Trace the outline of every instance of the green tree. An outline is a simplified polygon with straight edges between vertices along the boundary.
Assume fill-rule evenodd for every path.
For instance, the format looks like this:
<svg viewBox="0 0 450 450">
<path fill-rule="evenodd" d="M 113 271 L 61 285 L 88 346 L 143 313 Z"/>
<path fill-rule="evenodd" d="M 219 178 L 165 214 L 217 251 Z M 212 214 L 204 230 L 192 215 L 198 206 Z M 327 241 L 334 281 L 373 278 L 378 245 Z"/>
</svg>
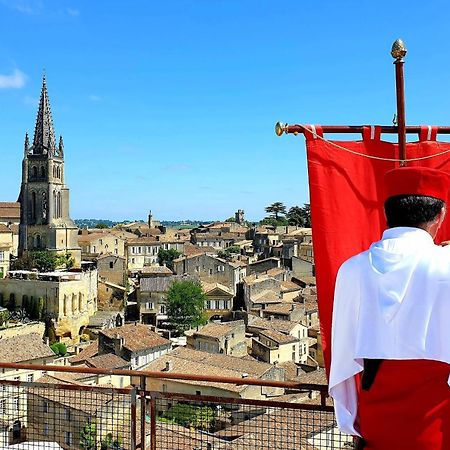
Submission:
<svg viewBox="0 0 450 450">
<path fill-rule="evenodd" d="M 158 262 L 161 266 L 166 265 L 169 269 L 173 270 L 173 260 L 178 258 L 182 254 L 175 249 L 171 249 L 165 250 L 161 248 L 158 253 Z"/>
<path fill-rule="evenodd" d="M 72 268 L 74 264 L 74 260 L 69 252 L 64 254 L 60 254 L 56 255 L 56 267 L 61 268 L 70 269 Z"/>
<path fill-rule="evenodd" d="M 106 229 L 111 228 L 105 223 L 101 222 L 97 224 L 96 227 L 98 229 Z"/>
<path fill-rule="evenodd" d="M 266 218 L 261 221 L 260 220 L 260 225 L 268 225 L 273 227 L 282 226 L 286 226 L 288 225 L 288 221 L 285 217 L 277 219 L 273 218 Z"/>
<path fill-rule="evenodd" d="M 30 252 L 32 267 L 29 269 L 36 269 L 42 272 L 48 272 L 53 271 L 57 268 L 58 260 L 57 255 L 53 252 L 45 250 L 43 251 L 36 251 Z"/>
<path fill-rule="evenodd" d="M 295 206 L 291 207 L 287 213 L 287 217 L 289 224 L 301 227 L 311 227 L 310 206 L 309 204 L 304 204 L 304 205 L 303 207 Z"/>
<path fill-rule="evenodd" d="M 276 202 L 266 207 L 265 210 L 268 214 L 276 220 L 279 220 L 280 216 L 284 216 L 286 213 L 286 206 L 281 202 Z"/>
<path fill-rule="evenodd" d="M 211 430 L 215 420 L 215 412 L 212 407 L 204 406 L 193 406 L 191 405 L 178 403 L 163 414 L 162 418 L 159 418 L 160 421 L 178 424 L 184 427 L 192 427 L 207 431 Z"/>
<path fill-rule="evenodd" d="M 311 226 L 311 216 L 310 205 L 309 203 L 305 203 L 302 209 L 303 213 L 304 227 L 306 227 L 310 228 Z"/>
<path fill-rule="evenodd" d="M 17 259 L 14 263 L 14 269 L 19 270 L 29 270 L 36 269 L 41 272 L 49 272 L 61 267 L 69 269 L 73 267 L 74 261 L 70 253 L 62 254 L 57 254 L 54 252 L 46 250 L 40 251 L 31 251 L 22 257 Z"/>
<path fill-rule="evenodd" d="M 22 307 L 26 312 L 29 316 L 30 309 L 30 306 L 29 299 L 27 295 L 23 295 L 22 300 Z"/>
<path fill-rule="evenodd" d="M 12 293 L 10 295 L 8 306 L 7 306 L 10 311 L 14 311 L 16 307 L 16 300 L 15 295 L 16 294 Z"/>
<path fill-rule="evenodd" d="M 219 257 L 224 259 L 229 260 L 231 259 L 233 254 L 239 254 L 241 250 L 240 251 L 240 247 L 236 245 L 232 245 L 224 250 L 220 250 L 218 253 L 218 255 Z"/>
<path fill-rule="evenodd" d="M 202 288 L 198 282 L 187 280 L 173 282 L 169 289 L 165 300 L 168 318 L 171 324 L 175 327 L 177 331 L 181 333 L 193 327 L 207 323 L 203 315 L 204 307 L 207 297 Z"/>
<path fill-rule="evenodd" d="M 29 309 L 27 312 L 31 320 L 39 320 L 39 300 L 31 295 L 29 305 Z"/>
<path fill-rule="evenodd" d="M 84 450 L 95 450 L 96 446 L 96 424 L 88 421 L 81 430 L 80 435 L 80 447 Z"/>
<path fill-rule="evenodd" d="M 100 449 L 103 450 L 119 450 L 123 448 L 122 445 L 122 439 L 119 435 L 116 439 L 113 438 L 113 434 L 112 433 L 108 433 L 101 442 L 101 446 Z"/>
<path fill-rule="evenodd" d="M 58 356 L 65 356 L 67 353 L 67 348 L 65 344 L 60 342 L 56 342 L 50 346 L 51 350 Z"/>
<path fill-rule="evenodd" d="M 10 315 L 9 311 L 7 310 L 3 310 L 5 311 L 0 311 L 0 326 L 2 326 L 6 325 L 9 319 Z"/>
<path fill-rule="evenodd" d="M 37 301 L 37 316 L 38 320 L 42 320 L 44 316 L 44 299 L 41 297 L 39 297 Z"/>
<path fill-rule="evenodd" d="M 301 227 L 304 226 L 304 219 L 303 208 L 302 208 L 298 206 L 294 206 L 289 209 L 289 210 L 286 217 L 287 217 L 290 226 L 291 225 L 297 226 Z"/>
</svg>

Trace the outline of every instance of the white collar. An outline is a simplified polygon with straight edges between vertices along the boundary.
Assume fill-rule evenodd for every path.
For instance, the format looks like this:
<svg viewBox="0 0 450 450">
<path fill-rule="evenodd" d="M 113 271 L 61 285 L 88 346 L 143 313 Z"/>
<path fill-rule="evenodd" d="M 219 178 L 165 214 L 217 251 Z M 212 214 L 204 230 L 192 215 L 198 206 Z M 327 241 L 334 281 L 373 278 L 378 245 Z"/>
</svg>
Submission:
<svg viewBox="0 0 450 450">
<path fill-rule="evenodd" d="M 420 228 L 410 227 L 393 227 L 395 228 L 390 228 L 384 231 L 382 238 L 383 239 L 411 238 L 417 241 L 418 240 L 422 241 L 423 243 L 434 244 L 432 236 L 426 231 Z"/>
</svg>

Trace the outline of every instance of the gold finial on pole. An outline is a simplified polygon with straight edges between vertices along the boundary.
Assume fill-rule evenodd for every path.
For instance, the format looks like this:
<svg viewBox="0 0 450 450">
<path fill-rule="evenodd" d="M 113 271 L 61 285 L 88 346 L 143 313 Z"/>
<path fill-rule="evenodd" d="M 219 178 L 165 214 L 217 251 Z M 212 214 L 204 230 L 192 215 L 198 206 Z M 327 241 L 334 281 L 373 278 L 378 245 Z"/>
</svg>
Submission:
<svg viewBox="0 0 450 450">
<path fill-rule="evenodd" d="M 395 61 L 394 60 L 396 79 L 397 114 L 398 139 L 399 157 L 401 166 L 406 166 L 406 130 L 405 107 L 404 76 L 404 58 L 407 52 L 406 46 L 401 39 L 397 39 L 392 45 L 391 54 Z"/>
<path fill-rule="evenodd" d="M 397 39 L 393 44 L 392 46 L 391 53 L 392 56 L 396 61 L 403 62 L 403 58 L 405 57 L 407 53 L 407 49 L 404 43 L 401 39 Z"/>
<path fill-rule="evenodd" d="M 287 135 L 287 129 L 288 125 L 281 122 L 277 122 L 275 126 L 275 132 L 277 136 L 282 136 L 283 133 L 286 133 Z"/>
</svg>

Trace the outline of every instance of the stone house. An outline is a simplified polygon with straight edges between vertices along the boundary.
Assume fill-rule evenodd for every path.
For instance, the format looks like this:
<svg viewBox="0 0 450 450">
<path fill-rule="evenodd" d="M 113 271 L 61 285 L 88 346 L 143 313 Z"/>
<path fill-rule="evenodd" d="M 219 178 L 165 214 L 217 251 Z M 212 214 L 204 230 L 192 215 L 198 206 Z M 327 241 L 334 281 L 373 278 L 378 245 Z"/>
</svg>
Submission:
<svg viewBox="0 0 450 450">
<path fill-rule="evenodd" d="M 20 224 L 20 202 L 0 202 L 0 224 L 9 225 L 13 224 L 18 225 Z"/>
<path fill-rule="evenodd" d="M 279 269 L 281 266 L 281 259 L 274 257 L 263 259 L 249 264 L 247 268 L 247 275 L 251 275 L 257 273 L 261 273 L 259 274 L 265 273 L 271 269 Z"/>
<path fill-rule="evenodd" d="M 234 293 L 230 288 L 219 283 L 208 283 L 202 281 L 201 284 L 205 293 L 207 296 L 207 300 L 205 301 L 204 312 L 209 319 L 219 319 L 230 315 L 233 308 L 233 303 Z"/>
<path fill-rule="evenodd" d="M 290 361 L 297 363 L 301 362 L 303 353 L 300 352 L 300 339 L 290 334 L 286 334 L 273 329 L 266 329 L 258 332 L 257 337 L 252 338 L 252 355 L 258 359 L 272 364 Z"/>
<path fill-rule="evenodd" d="M 299 257 L 294 256 L 292 259 L 292 267 L 293 277 L 300 278 L 304 276 L 315 276 L 315 268 L 314 261 L 306 260 Z"/>
<path fill-rule="evenodd" d="M 270 231 L 270 227 L 258 227 L 253 229 L 249 232 L 249 236 L 253 241 L 253 245 L 256 253 L 262 254 L 269 245 L 269 238 L 268 238 Z"/>
<path fill-rule="evenodd" d="M 173 249 L 180 253 L 184 253 L 184 241 L 163 236 L 159 236 L 142 237 L 129 240 L 125 246 L 125 250 L 127 262 L 127 266 L 129 270 L 136 269 L 141 269 L 145 266 L 158 265 L 158 254 L 160 249 L 168 250 Z"/>
<path fill-rule="evenodd" d="M 202 247 L 211 247 L 218 251 L 219 250 L 223 250 L 227 248 L 232 246 L 236 240 L 237 236 L 231 233 L 220 233 L 214 234 L 216 233 L 208 233 L 192 234 L 191 242 L 196 245 Z"/>
<path fill-rule="evenodd" d="M 126 262 L 125 257 L 111 254 L 101 254 L 97 259 L 97 267 L 99 279 L 113 283 L 121 286 L 125 286 L 127 278 Z"/>
<path fill-rule="evenodd" d="M 283 301 L 288 302 L 292 302 L 297 299 L 298 299 L 302 291 L 302 287 L 292 281 L 287 280 L 281 282 L 281 297 Z"/>
<path fill-rule="evenodd" d="M 15 256 L 18 257 L 19 237 L 20 211 L 20 203 L 16 202 L 0 202 L 0 225 L 5 225 L 12 233 L 12 245 L 10 253 Z"/>
<path fill-rule="evenodd" d="M 8 389 L 6 385 L 0 386 L 0 447 L 5 448 L 15 443 L 19 442 L 25 437 L 24 431 L 27 426 L 27 401 L 25 389 L 21 388 Z M 8 363 L 17 363 L 38 365 L 55 364 L 56 357 L 54 353 L 46 343 L 44 343 L 41 336 L 35 333 L 31 333 L 0 339 L 0 361 Z M 2 369 L 0 375 L 0 381 L 5 380 L 13 381 L 30 382 L 35 381 L 42 376 L 43 371 L 39 370 L 22 369 L 18 370 L 14 369 Z"/>
<path fill-rule="evenodd" d="M 303 292 L 301 296 L 301 303 L 303 304 L 305 312 L 305 322 L 308 328 L 315 327 L 319 327 L 319 318 L 318 309 L 317 296 L 313 294 L 308 294 Z"/>
<path fill-rule="evenodd" d="M 158 358 L 168 352 L 171 348 L 171 342 L 150 329 L 148 325 L 137 324 L 127 324 L 123 326 L 100 331 L 98 341 L 98 349 L 99 355 L 107 353 L 113 353 L 118 356 L 131 363 L 131 369 L 138 370 L 145 368 L 150 362 Z"/>
<path fill-rule="evenodd" d="M 58 271 L 46 273 L 38 273 L 34 271 L 10 271 L 5 279 L 0 279 L 0 302 L 8 307 L 21 306 L 26 302 L 30 302 L 42 299 L 45 312 L 52 315 L 56 336 L 61 339 L 76 340 L 82 331 L 89 323 L 89 319 L 97 310 L 97 270 L 89 270 L 83 271 L 79 270 L 69 271 Z"/>
<path fill-rule="evenodd" d="M 245 307 L 248 312 L 255 311 L 259 311 L 271 304 L 282 303 L 281 292 L 281 282 L 278 280 L 266 274 L 254 274 L 244 278 L 243 283 L 243 291 Z"/>
<path fill-rule="evenodd" d="M 280 320 L 299 322 L 304 321 L 305 313 L 304 307 L 298 303 L 284 302 L 283 303 L 270 305 L 266 307 L 266 309 L 262 310 L 262 317 L 269 320 L 272 318 Z"/>
<path fill-rule="evenodd" d="M 125 252 L 124 247 L 125 241 L 120 237 L 113 233 L 100 231 L 88 232 L 88 230 L 82 230 L 81 234 L 78 237 L 78 243 L 82 251 L 83 257 L 97 257 L 104 254 L 110 254 L 124 257 Z"/>
<path fill-rule="evenodd" d="M 154 361 L 147 366 L 147 370 L 165 373 L 179 373 L 197 375 L 214 375 L 226 377 L 249 378 L 284 381 L 284 370 L 267 363 L 253 360 L 234 357 L 229 355 L 205 352 L 181 347 L 179 347 Z M 284 389 L 268 387 L 237 385 L 223 383 L 168 379 L 151 379 L 146 380 L 148 390 L 196 395 L 205 395 L 237 398 L 264 399 L 283 394 Z M 135 379 L 133 384 L 139 384 L 139 379 Z"/>
<path fill-rule="evenodd" d="M 113 397 L 107 389 L 94 391 L 86 390 L 81 392 L 75 389 L 81 383 L 64 380 L 65 388 L 62 396 L 62 391 L 51 386 L 62 384 L 60 379 L 47 375 L 38 380 L 43 386 L 28 388 L 27 400 L 28 408 L 27 418 L 28 422 L 28 428 L 27 432 L 30 437 L 39 437 L 41 441 L 49 441 L 56 442 L 65 450 L 81 450 L 85 448 L 82 443 L 82 430 L 88 424 L 95 424 L 96 428 L 95 439 L 95 448 L 100 448 L 101 443 L 110 432 L 114 440 L 120 440 L 128 447 L 130 441 L 131 401 L 129 396 L 121 396 Z"/>
<path fill-rule="evenodd" d="M 272 330 L 292 337 L 298 340 L 298 348 L 296 345 L 296 355 L 297 359 L 294 362 L 305 364 L 309 355 L 309 347 L 308 328 L 302 323 L 271 318 L 269 320 L 248 314 L 247 332 L 252 333 L 254 337 L 259 338 L 261 332 L 265 333 L 268 330 Z M 287 347 L 282 350 L 286 351 Z M 277 338 L 274 334 L 273 338 Z M 289 355 L 288 351 L 285 355 Z M 268 338 L 270 337 L 266 336 L 264 337 Z"/>
<path fill-rule="evenodd" d="M 237 286 L 243 279 L 246 273 L 246 269 L 239 264 L 230 262 L 218 257 L 205 254 L 195 254 L 188 257 L 182 257 L 174 260 L 174 272 L 179 275 L 186 274 L 197 277 L 202 281 L 209 283 L 219 283 L 231 289 L 234 295 L 236 294 Z"/>
<path fill-rule="evenodd" d="M 318 325 L 308 329 L 309 341 L 310 346 L 309 349 L 311 357 L 317 362 L 320 367 L 325 367 L 324 357 L 323 353 L 322 338 L 320 328 Z"/>
<path fill-rule="evenodd" d="M 160 276 L 156 277 L 152 276 L 141 276 L 139 279 L 139 284 L 136 293 L 140 319 L 142 323 L 154 325 L 158 326 L 160 322 L 167 320 L 166 305 L 165 301 L 167 293 L 171 285 L 175 281 L 197 281 L 195 277 L 167 275 L 169 276 Z"/>
<path fill-rule="evenodd" d="M 91 339 L 97 339 L 100 331 L 108 329 L 122 326 L 125 322 L 124 313 L 120 311 L 97 311 L 94 315 L 90 317 L 88 326 L 87 326 L 85 331 L 91 336 Z"/>
<path fill-rule="evenodd" d="M 13 233 L 11 229 L 7 226 L 0 223 L 0 278 L 4 278 L 9 270 L 10 268 L 10 260 L 13 253 Z"/>
<path fill-rule="evenodd" d="M 247 347 L 245 337 L 245 324 L 242 319 L 237 321 L 223 322 L 217 323 L 213 322 L 206 325 L 198 330 L 191 330 L 185 333 L 187 337 L 187 346 L 190 348 L 211 353 L 216 353 L 240 357 L 247 355 Z"/>
</svg>

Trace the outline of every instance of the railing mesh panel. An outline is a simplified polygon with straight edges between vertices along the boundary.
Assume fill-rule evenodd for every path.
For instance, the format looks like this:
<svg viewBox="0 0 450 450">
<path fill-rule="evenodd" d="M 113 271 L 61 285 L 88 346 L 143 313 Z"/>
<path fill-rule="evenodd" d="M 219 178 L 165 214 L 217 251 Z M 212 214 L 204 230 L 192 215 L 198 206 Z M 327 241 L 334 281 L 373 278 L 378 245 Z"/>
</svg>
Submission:
<svg viewBox="0 0 450 450">
<path fill-rule="evenodd" d="M 340 433 L 336 427 L 334 413 L 318 405 L 307 405 L 316 409 L 296 409 L 295 405 L 287 403 L 266 406 L 263 401 L 257 404 L 246 404 L 245 399 L 237 403 L 228 403 L 223 398 L 217 401 L 211 400 L 203 400 L 201 396 L 188 399 L 184 396 L 165 398 L 163 394 L 159 394 L 154 398 L 156 415 L 156 450 L 216 450 L 220 449 L 247 450 L 310 450 L 341 449 L 352 448 L 349 437 Z M 146 446 L 150 449 L 151 417 L 147 413 L 146 420 Z"/>
<path fill-rule="evenodd" d="M 97 450 L 131 450 L 134 446 L 132 436 L 131 417 L 132 395 L 122 392 L 118 392 L 113 388 L 106 388 L 65 385 L 61 384 L 56 385 L 41 383 L 22 383 L 11 386 L 0 381 L 0 449 L 7 448 L 25 450 L 46 449 L 57 450 L 62 449 Z"/>
</svg>

